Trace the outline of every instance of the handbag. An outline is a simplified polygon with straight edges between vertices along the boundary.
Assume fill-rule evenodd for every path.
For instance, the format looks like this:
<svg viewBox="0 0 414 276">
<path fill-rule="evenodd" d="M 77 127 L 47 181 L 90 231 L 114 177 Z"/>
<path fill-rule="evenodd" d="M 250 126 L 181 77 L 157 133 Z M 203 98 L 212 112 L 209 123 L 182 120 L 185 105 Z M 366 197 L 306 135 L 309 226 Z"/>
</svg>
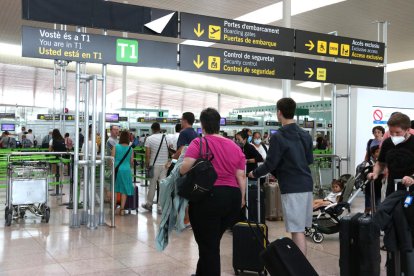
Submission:
<svg viewBox="0 0 414 276">
<path fill-rule="evenodd" d="M 192 202 L 198 202 L 210 194 L 213 188 L 214 184 L 218 177 L 216 172 L 211 162 L 214 158 L 214 155 L 209 151 L 208 142 L 206 138 L 204 138 L 206 144 L 206 152 L 204 156 L 202 152 L 202 148 L 203 138 L 200 136 L 200 148 L 199 157 L 194 164 L 187 173 L 179 178 L 177 182 L 177 191 L 178 195 L 182 197 L 187 199 Z"/>
<path fill-rule="evenodd" d="M 165 136 L 163 133 L 162 137 L 157 153 L 155 157 L 152 165 L 147 167 L 146 170 L 146 178 L 153 178 L 154 176 L 154 166 L 160 151 L 161 146 L 163 142 Z"/>
</svg>

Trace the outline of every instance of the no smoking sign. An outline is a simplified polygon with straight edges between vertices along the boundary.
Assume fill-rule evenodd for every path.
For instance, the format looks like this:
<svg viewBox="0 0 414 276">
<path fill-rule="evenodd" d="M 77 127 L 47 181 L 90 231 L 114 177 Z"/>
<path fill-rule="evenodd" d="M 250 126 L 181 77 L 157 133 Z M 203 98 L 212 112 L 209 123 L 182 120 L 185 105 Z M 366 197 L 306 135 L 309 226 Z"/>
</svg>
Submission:
<svg viewBox="0 0 414 276">
<path fill-rule="evenodd" d="M 383 114 L 381 110 L 380 109 L 376 109 L 373 113 L 373 117 L 375 121 L 381 121 L 383 117 Z"/>
</svg>

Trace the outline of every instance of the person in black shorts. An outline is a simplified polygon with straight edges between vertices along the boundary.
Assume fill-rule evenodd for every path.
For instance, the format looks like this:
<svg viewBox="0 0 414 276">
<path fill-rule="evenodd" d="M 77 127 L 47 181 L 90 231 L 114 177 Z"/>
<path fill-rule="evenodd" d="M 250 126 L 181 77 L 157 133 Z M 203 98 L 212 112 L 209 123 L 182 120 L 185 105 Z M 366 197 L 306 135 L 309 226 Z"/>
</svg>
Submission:
<svg viewBox="0 0 414 276">
<path fill-rule="evenodd" d="M 390 151 L 397 149 L 404 149 L 404 151 L 408 151 L 414 153 L 414 136 L 409 133 L 409 130 L 411 125 L 410 118 L 406 115 L 402 113 L 396 113 L 391 117 L 387 123 L 391 137 L 388 138 L 383 141 L 379 156 L 372 173 L 368 174 L 368 179 L 372 180 L 376 180 L 386 167 L 390 160 L 386 157 Z M 412 175 L 400 175 L 396 170 L 389 166 L 388 182 L 386 192 L 386 197 L 394 191 L 394 179 L 402 179 L 402 183 L 398 185 L 398 190 L 404 190 L 408 187 L 414 184 L 414 179 Z"/>
</svg>

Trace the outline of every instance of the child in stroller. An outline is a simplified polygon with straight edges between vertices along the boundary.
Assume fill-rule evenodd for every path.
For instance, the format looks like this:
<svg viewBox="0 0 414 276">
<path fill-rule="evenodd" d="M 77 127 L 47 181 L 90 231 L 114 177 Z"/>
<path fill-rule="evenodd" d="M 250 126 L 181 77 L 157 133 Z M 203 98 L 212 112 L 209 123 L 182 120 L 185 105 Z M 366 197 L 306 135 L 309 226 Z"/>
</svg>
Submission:
<svg viewBox="0 0 414 276">
<path fill-rule="evenodd" d="M 330 205 L 330 204 L 338 202 L 339 199 L 342 193 L 342 191 L 344 187 L 344 183 L 339 180 L 335 179 L 333 179 L 331 185 L 331 193 L 327 194 L 329 195 L 322 199 L 315 199 L 313 202 L 313 209 L 314 211 L 322 207 L 324 207 Z"/>
<path fill-rule="evenodd" d="M 350 211 L 350 203 L 354 197 L 350 200 L 349 198 L 353 190 L 355 182 L 355 178 L 348 174 L 345 174 L 340 177 L 338 181 L 340 182 L 343 189 L 338 201 L 333 203 L 329 202 L 323 202 L 328 204 L 324 206 L 319 206 L 319 208 L 315 210 L 316 212 L 313 217 L 312 226 L 305 229 L 305 235 L 310 236 L 315 243 L 321 243 L 324 238 L 324 234 L 331 234 L 339 232 L 339 222 L 342 214 L 344 210 Z M 337 183 L 335 180 L 331 184 Z"/>
</svg>

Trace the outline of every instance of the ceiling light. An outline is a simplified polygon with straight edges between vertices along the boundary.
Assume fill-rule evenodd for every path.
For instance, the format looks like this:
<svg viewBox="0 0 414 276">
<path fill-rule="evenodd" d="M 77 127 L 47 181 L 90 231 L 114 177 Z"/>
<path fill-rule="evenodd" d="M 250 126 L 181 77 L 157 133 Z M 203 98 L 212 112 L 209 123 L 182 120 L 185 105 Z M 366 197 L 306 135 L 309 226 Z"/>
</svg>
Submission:
<svg viewBox="0 0 414 276">
<path fill-rule="evenodd" d="M 310 1 L 296 0 L 292 0 L 291 8 L 291 12 L 292 16 L 306 12 L 324 7 L 346 1 L 347 0 L 314 0 Z"/>
<path fill-rule="evenodd" d="M 306 88 L 310 88 L 312 89 L 320 87 L 322 83 L 314 82 L 303 82 L 296 85 L 297 86 L 298 86 Z M 324 83 L 325 86 L 329 84 L 330 83 Z"/>
<path fill-rule="evenodd" d="M 393 63 L 388 64 L 386 68 L 387 68 L 387 73 L 404 70 L 411 69 L 413 69 L 414 67 L 414 60 L 409 60 L 405 61 Z"/>
<path fill-rule="evenodd" d="M 237 20 L 244 21 L 263 24 L 268 24 L 283 19 L 283 1 L 267 6 L 241 16 L 234 19 Z M 317 9 L 334 4 L 346 1 L 347 0 L 314 0 L 310 1 L 296 0 L 292 0 L 291 5 L 291 14 L 292 16 L 300 14 L 309 11 Z"/>
<path fill-rule="evenodd" d="M 255 23 L 266 24 L 272 22 L 277 21 L 283 18 L 283 2 L 278 2 L 278 3 L 267 6 L 251 12 L 236 18 L 235 19 L 235 20 L 244 21 Z M 313 1 L 308 1 L 311 2 Z"/>
<path fill-rule="evenodd" d="M 14 44 L 0 43 L 0 53 L 7 54 L 7 56 L 21 56 L 22 52 L 22 47 L 19 45 Z"/>
</svg>

